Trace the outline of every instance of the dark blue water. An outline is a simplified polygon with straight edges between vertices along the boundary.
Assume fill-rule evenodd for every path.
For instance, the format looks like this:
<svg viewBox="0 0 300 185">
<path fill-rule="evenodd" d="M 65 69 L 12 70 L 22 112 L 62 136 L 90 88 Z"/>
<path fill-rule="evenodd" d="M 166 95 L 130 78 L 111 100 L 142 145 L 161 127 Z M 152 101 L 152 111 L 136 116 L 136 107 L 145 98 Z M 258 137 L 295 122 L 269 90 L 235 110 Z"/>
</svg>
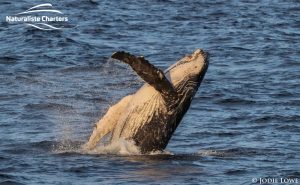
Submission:
<svg viewBox="0 0 300 185">
<path fill-rule="evenodd" d="M 300 1 L 185 1 L 162 0 L 148 1 L 113 1 L 87 0 L 47 1 L 64 13 L 70 18 L 65 29 L 58 31 L 43 31 L 17 23 L 13 24 L 5 22 L 5 16 L 18 13 L 43 2 L 26 0 L 15 1 L 1 0 L 0 7 L 0 184 L 171 184 L 252 184 L 252 178 L 276 178 L 300 179 L 300 113 Z M 79 148 L 88 138 L 96 121 L 104 114 L 108 107 L 127 94 L 133 92 L 142 85 L 142 81 L 125 65 L 108 61 L 109 55 L 118 50 L 125 50 L 138 55 L 143 55 L 155 65 L 163 70 L 186 54 L 193 52 L 197 48 L 202 48 L 210 52 L 210 67 L 190 109 L 168 145 L 166 154 L 150 155 L 146 156 L 80 152 Z"/>
</svg>

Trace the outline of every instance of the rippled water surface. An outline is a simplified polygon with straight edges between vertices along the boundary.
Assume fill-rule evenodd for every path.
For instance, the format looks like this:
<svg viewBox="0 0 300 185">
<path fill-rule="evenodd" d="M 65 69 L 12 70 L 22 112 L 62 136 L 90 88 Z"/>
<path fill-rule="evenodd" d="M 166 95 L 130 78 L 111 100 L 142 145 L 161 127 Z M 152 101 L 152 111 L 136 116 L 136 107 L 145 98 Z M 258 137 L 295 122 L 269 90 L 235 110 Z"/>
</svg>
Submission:
<svg viewBox="0 0 300 185">
<path fill-rule="evenodd" d="M 47 1 L 70 18 L 65 29 L 58 31 L 41 31 L 20 23 L 11 24 L 5 21 L 5 16 L 16 14 L 42 2 L 35 0 L 23 0 L 17 1 L 1 0 L 0 7 L 0 184 L 140 184 L 252 184 L 252 178 L 287 178 L 300 180 L 299 133 L 300 77 L 300 1 L 186 1 L 161 0 L 149 1 L 113 1 L 87 0 Z M 83 153 L 78 149 L 88 138 L 96 121 L 104 114 L 108 107 L 127 94 L 132 93 L 142 85 L 142 81 L 126 65 L 108 61 L 109 56 L 116 50 L 125 50 L 138 55 L 143 55 L 155 65 L 163 70 L 186 54 L 193 52 L 197 48 L 202 48 L 210 52 L 210 66 L 203 82 L 189 110 L 168 145 L 166 154 L 142 156 L 95 153 Z"/>
</svg>

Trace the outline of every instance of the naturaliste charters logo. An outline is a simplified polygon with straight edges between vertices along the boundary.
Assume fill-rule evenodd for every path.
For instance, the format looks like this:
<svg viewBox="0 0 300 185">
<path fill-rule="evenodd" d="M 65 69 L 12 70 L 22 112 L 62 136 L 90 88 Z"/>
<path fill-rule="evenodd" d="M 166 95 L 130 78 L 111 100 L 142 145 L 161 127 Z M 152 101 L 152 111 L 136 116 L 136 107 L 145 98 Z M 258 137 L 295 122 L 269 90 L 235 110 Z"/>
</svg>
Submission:
<svg viewBox="0 0 300 185">
<path fill-rule="evenodd" d="M 24 23 L 29 26 L 42 30 L 59 30 L 65 28 L 63 27 L 58 27 L 56 24 L 60 22 L 67 22 L 69 21 L 68 17 L 64 15 L 61 11 L 53 9 L 53 8 L 52 4 L 48 3 L 44 3 L 46 4 L 40 4 L 32 7 L 20 13 L 18 13 L 12 16 L 6 16 L 6 22 L 13 23 Z M 46 13 L 50 15 L 33 15 L 38 13 L 40 14 L 44 14 Z M 57 14 L 57 16 L 53 16 L 52 14 Z"/>
</svg>

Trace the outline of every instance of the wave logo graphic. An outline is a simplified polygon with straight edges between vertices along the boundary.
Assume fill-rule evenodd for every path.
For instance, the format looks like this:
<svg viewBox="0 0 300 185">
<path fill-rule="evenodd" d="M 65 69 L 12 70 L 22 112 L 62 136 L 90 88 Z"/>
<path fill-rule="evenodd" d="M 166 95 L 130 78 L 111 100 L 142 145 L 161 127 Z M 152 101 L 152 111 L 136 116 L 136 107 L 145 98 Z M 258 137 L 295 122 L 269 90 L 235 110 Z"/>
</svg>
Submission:
<svg viewBox="0 0 300 185">
<path fill-rule="evenodd" d="M 61 11 L 50 9 L 38 10 L 40 9 L 36 10 L 35 9 L 42 7 L 54 7 L 49 3 L 45 3 L 47 4 L 41 4 L 28 9 L 28 10 L 25 11 L 17 14 L 17 15 L 24 14 L 32 13 L 37 12 L 53 12 L 61 14 L 63 14 Z"/>
<path fill-rule="evenodd" d="M 44 3 L 46 4 L 40 4 L 32 7 L 20 13 L 15 14 L 14 16 L 6 16 L 6 22 L 11 22 L 9 23 L 18 22 L 22 22 L 29 26 L 42 30 L 59 30 L 64 28 L 62 27 L 58 27 L 56 24 L 59 22 L 68 22 L 68 17 L 66 16 L 60 11 L 53 8 L 52 4 L 48 3 Z M 34 14 L 44 14 L 38 16 Z M 50 14 L 48 15 L 43 15 L 45 14 Z"/>
</svg>

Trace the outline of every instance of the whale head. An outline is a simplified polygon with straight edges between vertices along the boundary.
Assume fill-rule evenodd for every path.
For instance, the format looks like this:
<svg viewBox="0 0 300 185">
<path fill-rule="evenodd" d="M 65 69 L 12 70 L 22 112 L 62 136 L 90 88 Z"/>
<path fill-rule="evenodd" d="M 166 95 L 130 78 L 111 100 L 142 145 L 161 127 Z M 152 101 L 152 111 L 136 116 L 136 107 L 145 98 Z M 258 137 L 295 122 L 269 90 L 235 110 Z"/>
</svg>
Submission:
<svg viewBox="0 0 300 185">
<path fill-rule="evenodd" d="M 208 63 L 209 56 L 208 58 L 208 53 L 200 49 L 197 49 L 191 54 L 184 57 L 174 64 L 167 69 L 166 72 L 167 76 L 179 94 L 186 94 L 186 91 L 189 90 L 189 94 L 193 96 L 196 92 L 202 81 L 208 67 L 209 61 Z"/>
</svg>

